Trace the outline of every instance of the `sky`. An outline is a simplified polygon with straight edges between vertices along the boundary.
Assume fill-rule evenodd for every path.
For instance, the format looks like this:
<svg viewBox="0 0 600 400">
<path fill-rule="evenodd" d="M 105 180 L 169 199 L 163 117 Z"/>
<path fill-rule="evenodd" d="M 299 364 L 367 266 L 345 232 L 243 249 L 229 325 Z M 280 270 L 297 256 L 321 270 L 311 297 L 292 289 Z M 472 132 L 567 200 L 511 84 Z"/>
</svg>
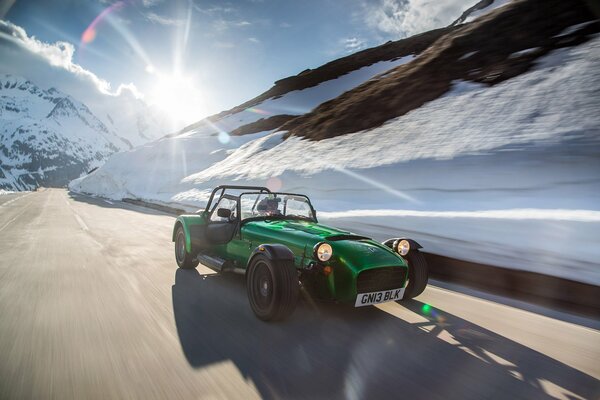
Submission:
<svg viewBox="0 0 600 400">
<path fill-rule="evenodd" d="M 96 86 L 103 94 L 116 95 L 125 90 L 167 113 L 182 126 L 204 117 L 235 106 L 258 95 L 271 87 L 274 81 L 363 49 L 449 24 L 477 0 L 305 0 L 301 1 L 267 0 L 214 1 L 204 0 L 130 0 L 120 1 L 98 0 L 1 0 L 0 16 L 6 23 L 3 30 L 7 35 L 18 36 L 26 44 L 22 47 L 49 61 L 53 68 L 63 68 Z M 0 72 L 22 70 L 36 76 L 26 76 L 29 80 L 56 81 L 54 85 L 61 89 L 61 83 L 56 74 L 45 76 L 38 67 L 33 73 L 23 66 L 27 63 L 12 54 L 0 62 Z M 86 91 L 81 90 L 76 94 L 85 96 Z"/>
</svg>

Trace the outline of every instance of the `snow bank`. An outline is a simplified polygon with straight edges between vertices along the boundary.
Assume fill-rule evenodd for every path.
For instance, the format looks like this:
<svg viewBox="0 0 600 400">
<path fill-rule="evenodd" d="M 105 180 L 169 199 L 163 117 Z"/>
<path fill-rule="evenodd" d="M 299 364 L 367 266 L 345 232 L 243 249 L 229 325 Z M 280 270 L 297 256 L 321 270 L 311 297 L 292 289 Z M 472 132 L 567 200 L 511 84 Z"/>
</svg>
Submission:
<svg viewBox="0 0 600 400">
<path fill-rule="evenodd" d="M 307 193 L 312 199 L 323 221 L 379 238 L 408 235 L 418 240 L 428 251 L 472 261 L 544 273 L 599 284 L 600 190 L 600 80 L 600 38 L 577 47 L 557 51 L 540 60 L 532 71 L 492 87 L 457 81 L 446 95 L 378 128 L 315 142 L 294 138 L 282 140 L 282 132 L 263 132 L 250 138 L 234 138 L 223 146 L 217 134 L 199 134 L 169 139 L 114 157 L 96 172 L 71 184 L 73 189 L 115 198 L 127 196 L 199 207 L 203 204 L 211 187 L 221 183 L 267 184 L 274 189 Z"/>
</svg>

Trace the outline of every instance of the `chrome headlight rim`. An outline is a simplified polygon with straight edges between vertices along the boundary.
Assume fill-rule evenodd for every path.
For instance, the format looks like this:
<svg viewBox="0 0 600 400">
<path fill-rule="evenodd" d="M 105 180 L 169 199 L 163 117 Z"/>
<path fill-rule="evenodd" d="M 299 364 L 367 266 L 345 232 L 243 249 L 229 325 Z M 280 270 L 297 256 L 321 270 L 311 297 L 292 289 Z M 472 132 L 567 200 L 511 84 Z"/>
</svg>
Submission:
<svg viewBox="0 0 600 400">
<path fill-rule="evenodd" d="M 320 262 L 326 262 L 330 260 L 332 256 L 333 252 L 332 246 L 328 243 L 324 242 L 320 242 L 315 245 L 313 250 L 314 254 L 314 258 Z M 323 250 L 329 250 L 327 251 L 321 251 Z"/>
<path fill-rule="evenodd" d="M 405 239 L 397 239 L 393 246 L 394 247 L 394 251 L 398 253 L 400 256 L 405 257 L 410 251 L 411 250 L 409 241 Z"/>
</svg>

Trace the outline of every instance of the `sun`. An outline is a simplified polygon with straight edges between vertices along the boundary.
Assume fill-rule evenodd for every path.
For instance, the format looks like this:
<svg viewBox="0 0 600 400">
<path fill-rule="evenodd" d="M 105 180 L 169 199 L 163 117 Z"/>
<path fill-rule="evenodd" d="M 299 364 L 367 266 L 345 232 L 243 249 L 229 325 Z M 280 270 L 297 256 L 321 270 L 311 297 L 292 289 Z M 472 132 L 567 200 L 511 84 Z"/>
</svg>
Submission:
<svg viewBox="0 0 600 400">
<path fill-rule="evenodd" d="M 163 110 L 174 123 L 179 124 L 189 124 L 197 121 L 204 114 L 205 106 L 205 101 L 196 83 L 193 78 L 179 74 L 162 74 L 156 71 L 152 70 L 152 74 L 155 82 L 150 95 L 150 103 Z"/>
</svg>

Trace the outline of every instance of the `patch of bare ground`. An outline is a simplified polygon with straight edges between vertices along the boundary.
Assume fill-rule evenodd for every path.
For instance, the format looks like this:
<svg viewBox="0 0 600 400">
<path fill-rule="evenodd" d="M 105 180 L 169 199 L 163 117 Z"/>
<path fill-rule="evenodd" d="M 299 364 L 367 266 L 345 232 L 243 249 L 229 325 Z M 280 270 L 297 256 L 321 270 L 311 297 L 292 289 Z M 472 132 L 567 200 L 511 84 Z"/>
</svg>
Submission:
<svg viewBox="0 0 600 400">
<path fill-rule="evenodd" d="M 287 135 L 293 135 L 318 140 L 377 127 L 389 120 L 405 114 L 428 102 L 438 98 L 448 91 L 455 80 L 465 80 L 493 85 L 514 77 L 527 71 L 533 66 L 536 59 L 555 49 L 577 45 L 589 40 L 591 35 L 600 31 L 600 23 L 597 21 L 566 35 L 558 35 L 568 27 L 598 18 L 591 10 L 585 1 L 543 0 L 516 0 L 470 23 L 449 29 L 413 61 L 395 68 L 385 74 L 318 106 L 311 112 L 287 122 L 279 129 L 288 131 Z"/>
<path fill-rule="evenodd" d="M 228 133 L 231 135 L 242 135 L 255 133 L 272 130 L 277 128 L 281 126 L 287 122 L 297 117 L 296 115 L 290 115 L 283 114 L 279 115 L 275 115 L 267 118 L 263 118 L 257 121 L 241 126 Z"/>
</svg>

